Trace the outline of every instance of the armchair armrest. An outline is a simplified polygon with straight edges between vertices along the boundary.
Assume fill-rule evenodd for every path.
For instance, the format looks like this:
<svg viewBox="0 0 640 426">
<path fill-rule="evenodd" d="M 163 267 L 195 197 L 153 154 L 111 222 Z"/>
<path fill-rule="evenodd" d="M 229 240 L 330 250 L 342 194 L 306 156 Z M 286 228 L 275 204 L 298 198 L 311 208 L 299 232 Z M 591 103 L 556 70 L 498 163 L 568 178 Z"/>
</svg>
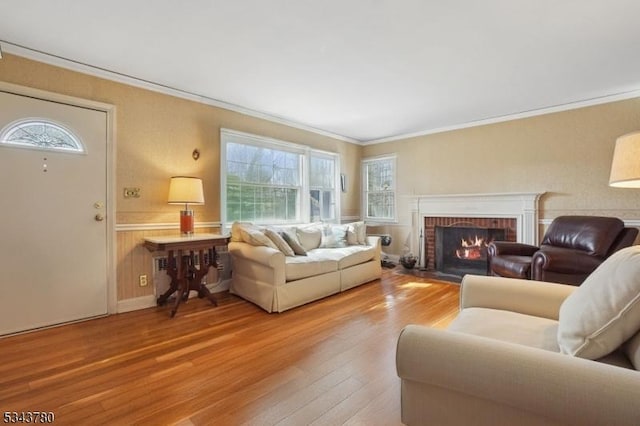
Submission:
<svg viewBox="0 0 640 426">
<path fill-rule="evenodd" d="M 489 256 L 505 255 L 532 256 L 535 252 L 539 250 L 539 247 L 527 244 L 514 242 L 500 241 L 492 241 L 487 248 Z"/>
<path fill-rule="evenodd" d="M 516 410 L 532 418 L 547 419 L 554 424 L 595 425 L 610 424 L 636 424 L 640 416 L 640 406 L 637 402 L 640 395 L 640 372 L 557 353 L 476 336 L 408 324 L 402 332 L 398 341 L 396 360 L 397 373 L 403 381 L 403 422 L 411 423 L 417 419 L 405 418 L 405 402 L 408 406 L 406 414 L 417 411 L 422 423 L 427 422 L 434 411 L 439 411 L 452 425 L 466 418 L 467 422 L 473 419 L 473 424 L 500 424 L 499 412 L 512 414 Z M 473 400 L 490 408 L 469 413 L 455 411 L 452 403 L 444 413 L 439 407 L 429 406 L 441 402 L 423 398 L 417 400 L 404 394 L 406 381 L 412 382 L 412 389 L 418 386 L 426 392 L 447 392 L 465 401 Z"/>
<path fill-rule="evenodd" d="M 462 279 L 460 298 L 460 308 L 479 307 L 507 310 L 535 316 L 558 320 L 560 304 L 578 287 L 568 285 L 538 281 L 490 276 L 481 276 L 468 274 Z"/>
<path fill-rule="evenodd" d="M 603 259 L 597 256 L 591 255 L 584 251 L 564 248 L 552 247 L 544 247 L 536 252 L 532 259 L 532 273 L 533 275 L 540 276 L 540 274 L 534 274 L 534 270 L 539 270 L 551 271 L 559 273 L 576 274 L 586 274 L 590 273 L 594 270 L 602 263 Z"/>
</svg>

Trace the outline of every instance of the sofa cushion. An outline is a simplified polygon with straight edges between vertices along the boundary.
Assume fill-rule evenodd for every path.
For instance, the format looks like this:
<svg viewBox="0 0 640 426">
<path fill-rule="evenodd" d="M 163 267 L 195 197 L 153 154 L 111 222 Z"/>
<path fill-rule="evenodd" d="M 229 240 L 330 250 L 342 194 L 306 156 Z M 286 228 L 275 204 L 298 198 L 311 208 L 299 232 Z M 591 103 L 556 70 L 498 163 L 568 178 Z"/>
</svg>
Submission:
<svg viewBox="0 0 640 426">
<path fill-rule="evenodd" d="M 318 248 L 312 252 L 317 252 L 322 254 L 323 258 L 326 258 L 334 260 L 338 262 L 338 269 L 342 270 L 352 266 L 364 263 L 373 259 L 376 254 L 376 247 L 372 246 L 365 246 L 355 245 L 332 249 L 324 249 Z"/>
<path fill-rule="evenodd" d="M 338 270 L 338 262 L 322 252 L 328 252 L 332 250 L 318 250 L 320 249 L 307 252 L 307 256 L 303 256 L 287 257 L 285 260 L 285 281 L 292 281 L 304 278 L 323 274 L 336 271 Z"/>
<path fill-rule="evenodd" d="M 558 321 L 504 310 L 476 307 L 470 307 L 462 310 L 449 326 L 447 330 L 499 340 L 507 342 L 555 352 L 559 352 L 557 337 Z"/>
<path fill-rule="evenodd" d="M 631 246 L 615 253 L 601 264 L 563 303 L 560 308 L 559 317 L 558 342 L 562 352 L 583 358 L 594 359 L 602 357 L 615 350 L 640 330 L 640 246 Z"/>
</svg>

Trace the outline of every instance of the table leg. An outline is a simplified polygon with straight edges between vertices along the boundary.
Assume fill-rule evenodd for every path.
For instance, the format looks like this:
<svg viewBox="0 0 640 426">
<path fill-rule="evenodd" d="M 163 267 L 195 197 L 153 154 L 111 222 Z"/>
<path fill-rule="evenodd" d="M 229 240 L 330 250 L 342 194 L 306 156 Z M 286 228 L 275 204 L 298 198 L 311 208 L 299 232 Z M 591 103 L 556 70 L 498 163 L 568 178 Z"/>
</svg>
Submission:
<svg viewBox="0 0 640 426">
<path fill-rule="evenodd" d="M 215 261 L 215 250 L 209 249 L 208 251 L 209 261 L 205 262 L 204 254 L 204 250 L 200 248 L 199 252 L 200 264 L 199 269 L 195 270 L 192 284 L 191 288 L 198 291 L 198 298 L 206 298 L 215 306 L 217 306 L 217 302 L 215 297 L 203 283 L 202 285 L 202 278 L 208 273 L 209 269 Z"/>
<path fill-rule="evenodd" d="M 176 259 L 177 274 L 178 292 L 175 298 L 174 306 L 169 314 L 173 318 L 177 312 L 180 302 L 181 302 L 185 292 L 185 289 L 187 283 L 186 273 L 188 268 L 184 268 L 183 255 L 183 250 L 177 250 L 177 261 Z"/>
<path fill-rule="evenodd" d="M 173 250 L 168 251 L 167 265 L 167 269 L 166 274 L 171 278 L 170 285 L 169 289 L 167 291 L 157 298 L 157 306 L 163 306 L 171 295 L 178 290 L 179 286 L 178 272 Z"/>
</svg>

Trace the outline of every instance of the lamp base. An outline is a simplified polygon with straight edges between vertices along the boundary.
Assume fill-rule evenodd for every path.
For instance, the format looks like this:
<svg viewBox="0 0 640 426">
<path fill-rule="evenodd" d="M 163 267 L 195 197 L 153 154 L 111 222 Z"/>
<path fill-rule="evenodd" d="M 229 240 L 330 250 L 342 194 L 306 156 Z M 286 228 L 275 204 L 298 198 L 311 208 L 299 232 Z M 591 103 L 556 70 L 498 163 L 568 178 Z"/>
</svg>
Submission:
<svg viewBox="0 0 640 426">
<path fill-rule="evenodd" d="M 180 213 L 180 230 L 181 234 L 190 235 L 194 233 L 194 214 L 193 210 L 182 210 Z"/>
</svg>

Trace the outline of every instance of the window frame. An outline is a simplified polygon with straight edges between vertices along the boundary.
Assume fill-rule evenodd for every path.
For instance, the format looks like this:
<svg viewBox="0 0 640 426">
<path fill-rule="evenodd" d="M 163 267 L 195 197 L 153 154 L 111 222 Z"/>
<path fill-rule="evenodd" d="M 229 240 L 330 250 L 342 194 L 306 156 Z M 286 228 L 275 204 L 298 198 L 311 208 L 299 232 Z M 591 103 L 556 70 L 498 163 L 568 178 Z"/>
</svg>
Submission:
<svg viewBox="0 0 640 426">
<path fill-rule="evenodd" d="M 324 158 L 330 158 L 334 160 L 334 204 L 335 220 L 328 220 L 324 222 L 340 222 L 341 213 L 340 200 L 340 188 L 339 184 L 340 174 L 340 155 L 337 153 L 315 149 L 308 146 L 225 128 L 220 128 L 220 210 L 221 224 L 223 229 L 227 229 L 234 220 L 227 217 L 227 143 L 245 144 L 267 149 L 279 150 L 294 153 L 300 156 L 300 195 L 297 205 L 298 214 L 296 220 L 260 221 L 253 222 L 260 225 L 291 225 L 310 222 L 310 180 L 309 176 L 310 166 L 310 160 L 312 156 Z"/>
<path fill-rule="evenodd" d="M 308 157 L 309 168 L 308 166 L 309 176 L 311 173 L 311 162 L 312 158 L 333 161 L 333 186 L 331 187 L 312 185 L 310 177 L 308 184 L 309 204 L 309 221 L 314 220 L 311 216 L 311 191 L 320 191 L 320 204 L 319 208 L 320 212 L 320 218 L 316 221 L 329 222 L 336 222 L 340 221 L 339 200 L 341 196 L 340 182 L 339 163 L 339 157 L 337 154 L 324 152 L 316 150 L 311 150 Z M 323 218 L 323 199 L 322 195 L 330 190 L 333 194 L 332 201 L 329 205 L 332 205 L 333 217 L 331 218 Z"/>
<path fill-rule="evenodd" d="M 388 154 L 372 157 L 368 157 L 361 160 L 361 164 L 362 176 L 361 180 L 362 186 L 362 214 L 363 220 L 369 223 L 397 223 L 398 219 L 397 204 L 398 200 L 397 187 L 397 157 L 395 153 L 393 154 Z M 393 202 L 391 207 L 393 211 L 391 217 L 381 217 L 369 216 L 369 201 L 368 203 L 370 191 L 368 189 L 369 178 L 367 165 L 375 162 L 391 162 L 392 168 L 392 184 L 388 192 L 393 195 Z M 380 191 L 376 191 L 378 194 Z"/>
</svg>

